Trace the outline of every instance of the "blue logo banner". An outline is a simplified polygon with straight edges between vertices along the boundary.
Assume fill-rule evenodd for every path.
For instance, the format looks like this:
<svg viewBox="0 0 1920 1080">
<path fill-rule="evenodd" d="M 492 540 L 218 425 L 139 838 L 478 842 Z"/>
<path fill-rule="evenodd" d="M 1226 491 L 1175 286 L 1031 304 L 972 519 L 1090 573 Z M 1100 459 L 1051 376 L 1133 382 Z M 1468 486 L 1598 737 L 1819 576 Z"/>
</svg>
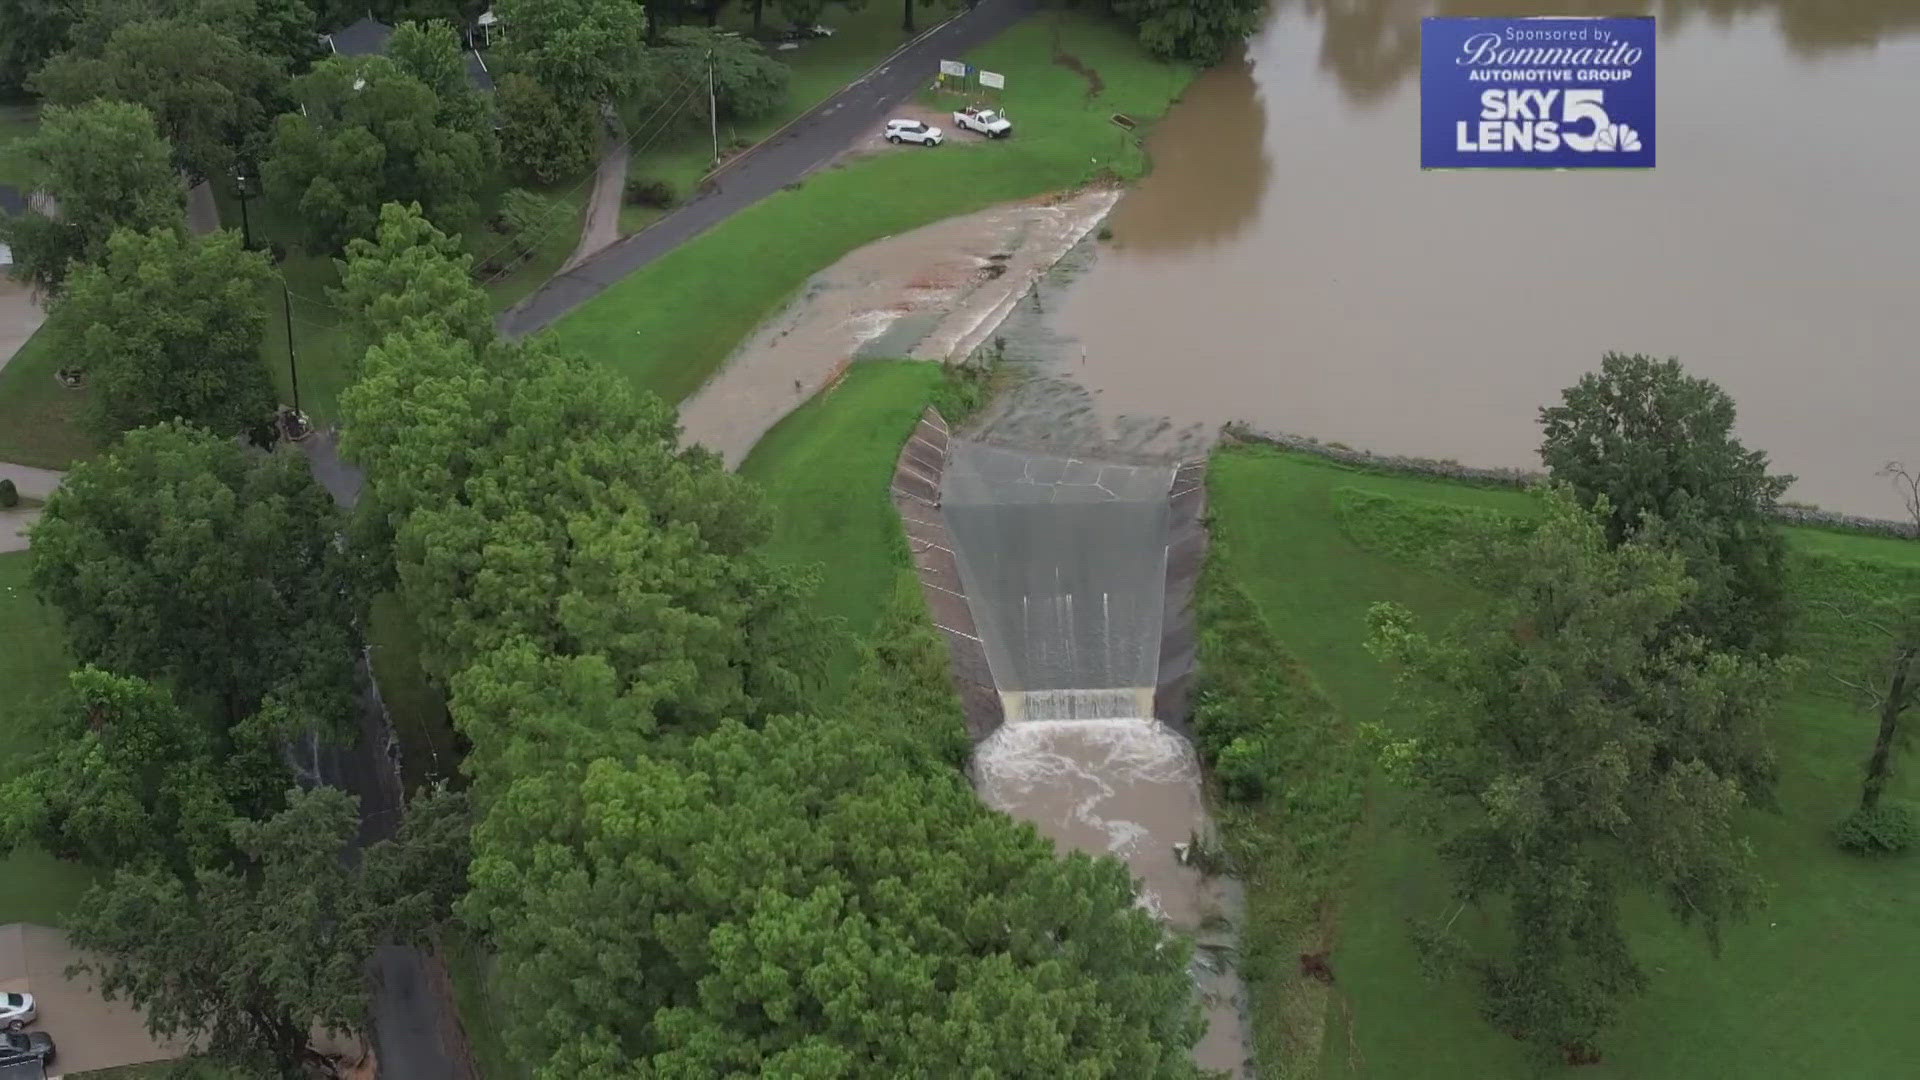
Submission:
<svg viewBox="0 0 1920 1080">
<path fill-rule="evenodd" d="M 1655 163 L 1655 20 L 1651 17 L 1595 18 L 1481 18 L 1428 17 L 1422 24 L 1421 162 L 1428 169 L 1501 168 L 1652 168 Z"/>
</svg>

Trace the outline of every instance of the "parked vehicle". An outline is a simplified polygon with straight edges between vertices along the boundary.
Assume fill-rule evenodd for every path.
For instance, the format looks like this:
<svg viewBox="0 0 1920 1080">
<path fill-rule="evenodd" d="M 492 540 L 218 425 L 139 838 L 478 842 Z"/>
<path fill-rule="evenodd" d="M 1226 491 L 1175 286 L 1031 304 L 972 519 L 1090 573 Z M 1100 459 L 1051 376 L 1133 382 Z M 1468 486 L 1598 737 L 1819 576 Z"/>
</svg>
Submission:
<svg viewBox="0 0 1920 1080">
<path fill-rule="evenodd" d="M 0 1027 L 8 1031 L 20 1031 L 37 1018 L 37 1007 L 34 998 L 28 993 L 0 993 Z"/>
<path fill-rule="evenodd" d="M 1009 135 L 1014 127 L 1004 115 L 992 110 L 969 107 L 953 113 L 953 120 L 957 127 L 978 132 L 992 138 L 1000 138 Z"/>
<path fill-rule="evenodd" d="M 888 122 L 883 136 L 890 142 L 897 144 L 904 142 L 910 142 L 930 146 L 938 145 L 944 140 L 942 130 L 917 120 L 905 119 L 895 119 Z"/>
<path fill-rule="evenodd" d="M 37 1061 L 44 1065 L 50 1064 L 54 1057 L 55 1049 L 51 1036 L 43 1032 L 0 1032 L 0 1066 Z"/>
</svg>

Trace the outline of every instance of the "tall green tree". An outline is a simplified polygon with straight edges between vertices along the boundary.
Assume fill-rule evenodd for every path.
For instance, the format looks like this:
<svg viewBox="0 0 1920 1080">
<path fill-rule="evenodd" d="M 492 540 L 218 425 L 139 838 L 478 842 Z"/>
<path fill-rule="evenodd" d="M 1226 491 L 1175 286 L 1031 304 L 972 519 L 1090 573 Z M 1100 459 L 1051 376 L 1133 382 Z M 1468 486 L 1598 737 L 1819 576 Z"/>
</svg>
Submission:
<svg viewBox="0 0 1920 1080">
<path fill-rule="evenodd" d="M 271 423 L 275 397 L 258 351 L 266 319 L 259 296 L 272 273 L 263 255 L 242 250 L 238 233 L 223 230 L 200 238 L 159 229 L 144 234 L 125 230 L 113 234 L 99 263 L 82 267 L 71 279 L 50 327 L 58 353 L 87 371 L 92 387 L 89 421 L 104 437 L 165 420 L 180 419 L 224 435 L 244 434 Z"/>
<path fill-rule="evenodd" d="M 69 0 L 0 0 L 0 96 L 16 96 L 25 90 L 27 81 L 47 60 L 65 48 L 76 16 L 76 5 Z"/>
<path fill-rule="evenodd" d="M 1201 1031 L 1181 948 L 1135 902 L 1131 877 L 1117 860 L 1059 855 L 1032 830 L 984 809 L 954 771 L 910 768 L 864 722 L 781 718 L 757 732 L 732 723 L 695 742 L 681 760 L 598 761 L 579 774 L 551 773 L 516 780 L 478 832 L 473 891 L 462 909 L 491 931 L 507 979 L 546 1006 L 517 1013 L 509 1035 L 542 1076 L 613 1077 L 644 1070 L 673 1075 L 1187 1077 L 1195 1075 L 1189 1051 Z"/>
<path fill-rule="evenodd" d="M 1374 650 L 1400 665 L 1410 717 L 1407 735 L 1386 747 L 1385 764 L 1418 798 L 1416 816 L 1436 838 L 1458 900 L 1505 916 L 1504 943 L 1475 949 L 1428 927 L 1429 958 L 1463 957 L 1478 979 L 1485 1013 L 1493 1025 L 1525 1039 L 1543 1059 L 1590 1060 L 1623 999 L 1646 985 L 1619 925 L 1620 897 L 1629 890 L 1658 896 L 1680 922 L 1699 925 L 1717 948 L 1721 926 L 1748 913 L 1760 899 L 1752 852 L 1734 824 L 1741 807 L 1770 802 L 1775 767 L 1762 722 L 1792 671 L 1791 663 L 1724 651 L 1669 629 L 1694 588 L 1678 556 L 1642 542 L 1609 545 L 1603 518 L 1557 489 L 1548 493 L 1546 519 L 1535 533 L 1501 553 L 1507 578 L 1498 601 L 1439 639 L 1420 633 L 1405 610 L 1381 604 L 1371 614 Z"/>
<path fill-rule="evenodd" d="M 1541 409 L 1544 438 L 1540 453 L 1554 480 L 1568 484 L 1589 505 L 1603 496 L 1608 502 L 1607 537 L 1616 544 L 1637 536 L 1653 539 L 1682 553 L 1699 586 L 1679 620 L 1686 628 L 1722 645 L 1778 651 L 1790 616 L 1785 587 L 1785 540 L 1770 515 L 1794 477 L 1769 474 L 1767 454 L 1745 448 L 1733 434 L 1737 411 L 1730 397 L 1710 381 L 1687 375 L 1677 360 L 1613 353 L 1604 358 L 1600 372 L 1588 374 L 1563 393 L 1562 404 Z"/>
<path fill-rule="evenodd" d="M 711 30 L 691 27 L 676 27 L 665 32 L 663 45 L 654 51 L 666 82 L 676 84 L 687 78 L 707 75 L 711 69 L 716 106 L 720 113 L 728 117 L 753 118 L 769 115 L 783 104 L 787 98 L 789 68 L 771 57 L 759 44 L 738 36 L 722 35 Z"/>
<path fill-rule="evenodd" d="M 72 49 L 54 58 L 34 77 L 33 87 L 53 104 L 77 105 L 96 98 L 133 102 L 148 108 L 171 145 L 175 165 L 195 180 L 228 175 L 241 148 L 261 138 L 284 92 L 286 80 L 281 61 L 262 54 L 224 30 L 197 18 L 158 18 L 127 23 L 116 30 L 99 51 Z"/>
<path fill-rule="evenodd" d="M 491 154 L 494 148 L 487 107 L 468 75 L 464 50 L 459 33 L 445 20 L 436 19 L 425 22 L 402 22 L 387 42 L 385 53 L 402 71 L 418 80 L 434 93 L 440 108 L 439 120 L 445 126 L 482 136 L 482 147 Z"/>
<path fill-rule="evenodd" d="M 32 535 L 32 581 L 39 597 L 60 613 L 74 657 L 118 673 L 168 682 L 188 707 L 210 706 L 231 730 L 272 701 L 322 726 L 342 723 L 350 716 L 355 617 L 360 607 L 350 567 L 335 541 L 342 524 L 331 498 L 314 482 L 301 454 L 250 454 L 234 441 L 176 422 L 136 430 L 102 456 L 77 465 L 50 499 Z"/>
<path fill-rule="evenodd" d="M 182 711 L 162 687 L 86 666 L 70 675 L 70 695 L 49 726 L 47 747 L 30 756 L 0 788 L 0 838 L 12 842 L 30 840 L 57 856 L 109 868 L 155 862 L 178 869 L 219 864 L 232 852 L 225 826 L 238 813 L 269 809 L 287 781 L 271 749 L 245 731 L 237 741 Z"/>
<path fill-rule="evenodd" d="M 304 105 L 304 112 L 280 116 L 264 168 L 270 194 L 300 211 L 312 242 L 327 251 L 339 251 L 353 238 L 372 235 L 381 205 L 389 202 L 418 203 L 438 226 L 451 231 L 467 225 L 477 210 L 476 196 L 486 180 L 491 132 L 446 124 L 451 116 L 433 90 L 386 57 L 330 57 L 295 83 L 294 94 Z"/>
<path fill-rule="evenodd" d="M 308 1076 L 309 1042 L 316 1029 L 348 1034 L 365 1030 L 368 998 L 365 964 L 379 943 L 426 929 L 420 920 L 444 921 L 448 900 L 441 883 L 459 874 L 466 857 L 465 827 L 445 827 L 465 816 L 464 797 L 437 793 L 415 806 L 397 838 L 371 846 L 357 862 L 345 858 L 360 823 L 354 798 L 334 788 L 289 793 L 285 810 L 266 820 L 235 819 L 227 826 L 241 858 L 232 867 L 204 867 L 185 877 L 159 867 L 120 871 L 85 896 L 66 928 L 76 945 L 102 958 L 87 964 L 109 1000 L 125 998 L 143 1012 L 150 1031 L 161 1037 L 196 1041 L 208 1057 L 256 1075 L 294 1079 Z"/>
<path fill-rule="evenodd" d="M 1860 800 L 1855 810 L 1841 823 L 1839 836 L 1843 846 L 1864 853 L 1886 853 L 1912 845 L 1916 833 L 1910 811 L 1903 805 L 1883 801 L 1900 751 L 1911 741 L 1904 722 L 1909 710 L 1920 704 L 1920 596 L 1900 600 L 1884 599 L 1863 610 L 1844 611 L 1849 621 L 1870 631 L 1873 647 L 1860 671 L 1829 674 L 1868 704 L 1877 719 L 1875 738 L 1865 764 Z"/>
<path fill-rule="evenodd" d="M 590 101 L 563 99 L 529 76 L 513 71 L 502 76 L 497 85 L 496 102 L 501 121 L 500 136 L 502 160 L 517 176 L 536 183 L 549 184 L 582 175 L 593 167 L 597 150 L 598 112 Z"/>
<path fill-rule="evenodd" d="M 419 322 L 442 326 L 458 338 L 479 347 L 494 339 L 493 315 L 487 296 L 472 282 L 470 257 L 461 252 L 459 241 L 436 229 L 416 204 L 389 203 L 380 208 L 380 219 L 374 239 L 357 238 L 348 243 L 345 260 L 339 260 L 341 284 L 329 296 L 343 316 L 342 323 L 360 351 Z"/>
<path fill-rule="evenodd" d="M 40 187 L 56 200 L 59 212 L 53 218 L 36 213 L 0 217 L 0 240 L 12 247 L 16 275 L 53 294 L 61 291 L 74 264 L 100 259 L 114 230 L 184 229 L 185 190 L 170 164 L 168 146 L 157 133 L 151 113 L 142 106 L 123 102 L 97 101 L 74 107 L 51 106 L 44 111 L 40 130 L 25 142 L 25 153 L 38 169 Z"/>
<path fill-rule="evenodd" d="M 647 15 L 642 7 L 627 0 L 502 0 L 494 9 L 511 31 L 496 49 L 513 70 L 528 74 L 562 102 L 582 102 L 594 105 L 622 103 L 636 92 L 649 76 L 650 67 L 646 53 Z"/>
<path fill-rule="evenodd" d="M 1136 27 L 1141 43 L 1158 56 L 1209 65 L 1224 58 L 1259 27 L 1267 6 L 1261 0 L 1108 0 L 1111 10 Z"/>
</svg>

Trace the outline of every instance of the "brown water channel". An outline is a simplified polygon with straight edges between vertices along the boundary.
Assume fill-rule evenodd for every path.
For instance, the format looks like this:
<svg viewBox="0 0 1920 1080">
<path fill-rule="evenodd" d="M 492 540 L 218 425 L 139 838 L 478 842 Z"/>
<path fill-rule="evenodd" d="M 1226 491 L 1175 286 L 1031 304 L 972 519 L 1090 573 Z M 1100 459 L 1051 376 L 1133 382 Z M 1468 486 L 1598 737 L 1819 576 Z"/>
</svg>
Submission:
<svg viewBox="0 0 1920 1080">
<path fill-rule="evenodd" d="M 1898 517 L 1899 503 L 1877 470 L 1887 460 L 1920 456 L 1920 0 L 1284 0 L 1242 59 L 1205 74 L 1153 136 L 1156 171 L 1120 203 L 1111 222 L 1116 237 L 1049 309 L 1051 327 L 1076 342 L 1073 374 L 1107 413 L 1211 426 L 1229 420 L 1386 451 L 1497 465 L 1535 465 L 1536 410 L 1611 350 L 1673 355 L 1735 396 L 1742 437 L 1800 480 L 1788 497 L 1852 513 Z M 1433 172 L 1418 169 L 1419 18 L 1434 14 L 1635 14 L 1659 17 L 1660 162 L 1650 173 Z"/>
</svg>

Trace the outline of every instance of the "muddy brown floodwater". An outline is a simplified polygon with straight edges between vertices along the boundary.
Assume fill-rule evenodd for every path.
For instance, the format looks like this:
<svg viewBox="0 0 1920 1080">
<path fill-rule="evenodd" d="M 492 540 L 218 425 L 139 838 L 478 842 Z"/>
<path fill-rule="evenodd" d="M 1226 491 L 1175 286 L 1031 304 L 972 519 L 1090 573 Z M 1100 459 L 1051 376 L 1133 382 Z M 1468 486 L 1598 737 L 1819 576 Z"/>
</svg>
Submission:
<svg viewBox="0 0 1920 1080">
<path fill-rule="evenodd" d="M 1740 437 L 1800 479 L 1787 497 L 1847 512 L 1897 518 L 1901 505 L 1877 468 L 1920 453 L 1920 0 L 1526 0 L 1288 0 L 1249 46 L 1246 58 L 1206 73 L 1152 136 L 1156 170 L 1115 209 L 1114 240 L 1050 307 L 1053 330 L 1075 341 L 1075 375 L 1108 415 L 1164 417 L 1175 426 L 1236 421 L 1375 449 L 1493 465 L 1536 465 L 1536 411 L 1611 350 L 1670 355 L 1720 384 L 1738 401 Z M 1423 172 L 1418 168 L 1419 18 L 1428 15 L 1513 14 L 1655 14 L 1659 19 L 1660 165 L 1648 173 Z"/>
</svg>

